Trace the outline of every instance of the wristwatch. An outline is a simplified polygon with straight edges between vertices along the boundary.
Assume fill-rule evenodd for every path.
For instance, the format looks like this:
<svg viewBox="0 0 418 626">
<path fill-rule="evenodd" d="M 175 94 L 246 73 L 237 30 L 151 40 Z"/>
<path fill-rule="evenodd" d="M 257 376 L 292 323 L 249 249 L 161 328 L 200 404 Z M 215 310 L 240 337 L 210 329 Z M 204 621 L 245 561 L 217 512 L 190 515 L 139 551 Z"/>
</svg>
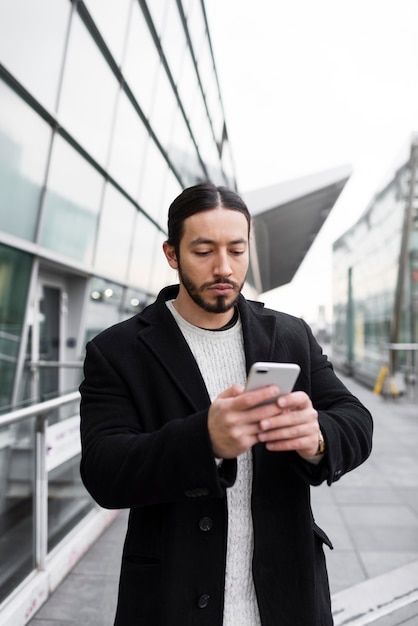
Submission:
<svg viewBox="0 0 418 626">
<path fill-rule="evenodd" d="M 324 438 L 321 431 L 319 429 L 318 442 L 318 448 L 316 453 L 315 456 L 319 456 L 324 454 L 325 452 L 325 443 Z"/>
</svg>

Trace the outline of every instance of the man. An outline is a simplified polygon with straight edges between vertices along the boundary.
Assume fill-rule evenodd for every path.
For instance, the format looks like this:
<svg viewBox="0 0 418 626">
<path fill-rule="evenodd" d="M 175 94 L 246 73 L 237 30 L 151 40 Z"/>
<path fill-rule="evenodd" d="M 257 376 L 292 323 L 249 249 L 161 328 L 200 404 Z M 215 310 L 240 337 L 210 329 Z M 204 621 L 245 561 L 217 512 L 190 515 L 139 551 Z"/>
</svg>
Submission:
<svg viewBox="0 0 418 626">
<path fill-rule="evenodd" d="M 329 485 L 365 460 L 371 451 L 372 421 L 369 413 L 338 379 L 304 321 L 269 309 L 240 295 L 248 269 L 250 218 L 246 205 L 235 192 L 205 182 L 185 190 L 170 206 L 164 253 L 170 266 L 178 271 L 179 285 L 163 289 L 155 302 L 133 318 L 103 332 L 87 345 L 84 381 L 81 386 L 82 478 L 91 495 L 105 508 L 131 508 L 123 553 L 116 625 L 173 626 L 327 626 L 333 624 L 323 544 L 332 547 L 324 532 L 315 525 L 310 506 L 310 486 L 327 481 Z M 295 362 L 302 368 L 293 392 L 268 404 L 264 403 L 279 392 L 274 385 L 246 393 L 244 386 L 250 365 L 257 361 Z"/>
</svg>

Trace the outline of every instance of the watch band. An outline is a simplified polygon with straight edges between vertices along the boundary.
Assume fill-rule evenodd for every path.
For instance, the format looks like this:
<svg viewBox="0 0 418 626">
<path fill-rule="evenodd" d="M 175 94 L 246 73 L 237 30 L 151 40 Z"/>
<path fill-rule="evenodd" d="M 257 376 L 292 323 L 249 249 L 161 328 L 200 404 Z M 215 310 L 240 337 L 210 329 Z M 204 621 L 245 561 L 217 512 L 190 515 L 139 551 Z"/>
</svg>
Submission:
<svg viewBox="0 0 418 626">
<path fill-rule="evenodd" d="M 325 452 L 325 441 L 323 436 L 321 430 L 319 430 L 318 437 L 318 448 L 316 453 L 315 456 L 319 456 L 324 454 Z"/>
</svg>

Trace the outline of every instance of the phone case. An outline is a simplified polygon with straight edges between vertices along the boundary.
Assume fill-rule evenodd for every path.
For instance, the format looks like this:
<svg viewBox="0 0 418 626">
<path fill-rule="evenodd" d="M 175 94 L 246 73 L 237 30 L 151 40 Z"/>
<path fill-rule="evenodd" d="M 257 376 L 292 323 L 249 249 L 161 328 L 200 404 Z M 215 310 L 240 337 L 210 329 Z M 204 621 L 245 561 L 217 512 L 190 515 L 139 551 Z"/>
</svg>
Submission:
<svg viewBox="0 0 418 626">
<path fill-rule="evenodd" d="M 299 365 L 292 363 L 257 362 L 255 362 L 251 367 L 248 377 L 246 387 L 246 391 L 251 391 L 273 384 L 278 386 L 280 391 L 280 395 L 284 395 L 291 392 L 293 388 L 300 371 Z"/>
</svg>

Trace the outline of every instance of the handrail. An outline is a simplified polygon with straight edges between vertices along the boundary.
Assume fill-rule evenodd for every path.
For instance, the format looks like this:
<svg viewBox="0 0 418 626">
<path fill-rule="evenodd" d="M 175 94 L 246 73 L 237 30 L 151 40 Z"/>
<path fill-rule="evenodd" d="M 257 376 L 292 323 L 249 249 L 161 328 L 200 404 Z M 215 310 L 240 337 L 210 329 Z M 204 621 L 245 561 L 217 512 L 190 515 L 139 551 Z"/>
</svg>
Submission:
<svg viewBox="0 0 418 626">
<path fill-rule="evenodd" d="M 0 417 L 0 427 L 18 423 L 28 418 L 37 416 L 34 428 L 35 436 L 35 448 L 34 504 L 34 550 L 36 567 L 41 571 L 45 570 L 48 545 L 48 473 L 46 461 L 48 414 L 55 409 L 80 399 L 78 390 L 65 395 L 13 411 Z"/>
<path fill-rule="evenodd" d="M 12 411 L 0 417 L 0 428 L 23 420 L 29 417 L 43 415 L 55 409 L 80 399 L 80 395 L 79 391 L 75 391 L 56 398 L 55 398 L 23 408 Z"/>
<path fill-rule="evenodd" d="M 391 350 L 418 350 L 418 343 L 384 343 L 381 347 Z"/>
<path fill-rule="evenodd" d="M 38 361 L 29 361 L 27 364 L 31 367 L 59 367 L 82 368 L 85 361 L 52 361 L 40 360 Z"/>
</svg>

